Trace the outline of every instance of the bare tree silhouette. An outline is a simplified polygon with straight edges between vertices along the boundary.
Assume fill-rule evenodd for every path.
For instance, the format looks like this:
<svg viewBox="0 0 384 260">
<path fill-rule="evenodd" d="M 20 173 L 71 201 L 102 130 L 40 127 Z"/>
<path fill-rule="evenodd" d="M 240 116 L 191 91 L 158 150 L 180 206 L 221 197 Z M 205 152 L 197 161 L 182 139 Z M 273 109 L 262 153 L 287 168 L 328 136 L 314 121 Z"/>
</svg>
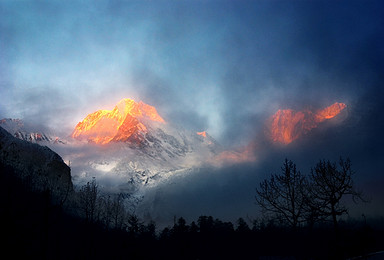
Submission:
<svg viewBox="0 0 384 260">
<path fill-rule="evenodd" d="M 97 206 L 98 194 L 99 196 L 98 186 L 94 177 L 92 181 L 88 182 L 80 188 L 79 195 L 79 202 L 81 210 L 82 210 L 87 221 L 93 222 L 95 221 Z"/>
<path fill-rule="evenodd" d="M 348 209 L 341 203 L 341 199 L 347 195 L 351 195 L 355 203 L 358 199 L 364 201 L 361 192 L 356 191 L 352 177 L 354 173 L 351 167 L 350 159 L 344 160 L 341 157 L 338 164 L 332 163 L 328 160 L 320 160 L 315 167 L 311 171 L 310 179 L 311 183 L 310 194 L 311 198 L 310 203 L 311 207 L 317 211 L 317 216 L 326 218 L 331 217 L 335 230 L 337 230 L 338 226 L 337 217 L 347 213 Z"/>
<path fill-rule="evenodd" d="M 256 197 L 255 195 L 256 202 L 262 209 L 265 213 L 272 214 L 286 224 L 294 229 L 301 223 L 305 221 L 305 212 L 308 192 L 307 189 L 307 182 L 305 177 L 296 169 L 296 165 L 291 160 L 285 159 L 282 169 L 282 174 L 278 175 L 273 175 L 269 180 L 265 180 L 260 184 L 260 188 L 256 190 Z"/>
</svg>

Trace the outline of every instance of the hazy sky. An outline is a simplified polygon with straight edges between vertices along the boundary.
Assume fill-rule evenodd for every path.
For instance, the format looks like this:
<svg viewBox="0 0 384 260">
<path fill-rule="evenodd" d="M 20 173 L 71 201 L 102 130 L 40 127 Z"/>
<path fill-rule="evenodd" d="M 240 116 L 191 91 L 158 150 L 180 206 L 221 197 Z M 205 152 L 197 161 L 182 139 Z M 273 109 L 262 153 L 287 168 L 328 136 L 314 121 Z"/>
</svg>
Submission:
<svg viewBox="0 0 384 260">
<path fill-rule="evenodd" d="M 302 162 L 306 169 L 320 158 L 337 159 L 339 155 L 349 156 L 368 183 L 377 180 L 383 185 L 383 173 L 379 164 L 383 160 L 384 98 L 384 5 L 382 1 L 24 1 L 2 0 L 0 6 L 0 117 L 20 118 L 38 123 L 70 134 L 76 123 L 97 109 L 111 109 L 121 98 L 133 98 L 155 106 L 161 116 L 168 121 L 180 124 L 194 131 L 206 130 L 223 145 L 234 146 L 246 144 L 264 130 L 264 120 L 280 108 L 316 108 L 328 106 L 337 101 L 348 104 L 348 118 L 335 128 L 317 129 L 301 143 L 300 149 L 274 150 L 266 154 L 274 155 L 265 161 L 266 169 L 279 170 L 278 164 L 287 156 Z"/>
<path fill-rule="evenodd" d="M 4 117 L 17 117 L 33 119 L 55 128 L 64 126 L 70 129 L 87 114 L 101 108 L 111 109 L 121 98 L 134 98 L 156 106 L 161 114 L 170 121 L 184 124 L 197 130 L 206 130 L 219 140 L 242 141 L 240 137 L 251 134 L 250 130 L 260 125 L 259 121 L 279 108 L 286 107 L 323 106 L 338 101 L 352 104 L 373 90 L 376 81 L 382 78 L 383 36 L 383 20 L 378 3 L 367 1 L 356 2 L 330 1 L 0 1 L 0 72 L 1 100 L 0 115 Z"/>
</svg>

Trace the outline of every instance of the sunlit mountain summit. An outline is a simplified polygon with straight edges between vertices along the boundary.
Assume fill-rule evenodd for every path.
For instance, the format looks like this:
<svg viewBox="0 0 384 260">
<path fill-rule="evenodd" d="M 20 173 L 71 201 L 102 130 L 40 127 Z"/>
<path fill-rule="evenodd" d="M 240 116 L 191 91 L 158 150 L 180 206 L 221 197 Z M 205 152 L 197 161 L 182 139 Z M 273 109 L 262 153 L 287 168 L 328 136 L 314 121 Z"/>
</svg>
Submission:
<svg viewBox="0 0 384 260">
<path fill-rule="evenodd" d="M 80 122 L 76 126 L 72 132 L 70 144 L 78 151 L 69 153 L 65 158 L 72 163 L 73 170 L 78 174 L 75 183 L 84 180 L 94 175 L 99 179 L 107 178 L 112 179 L 114 184 L 109 188 L 114 191 L 135 194 L 145 187 L 155 186 L 175 175 L 179 176 L 190 173 L 194 169 L 210 164 L 225 150 L 206 132 L 196 132 L 196 130 L 186 129 L 182 126 L 165 121 L 156 108 L 141 101 L 137 101 L 127 98 L 123 98 L 110 110 L 99 110 L 89 114 Z"/>
<path fill-rule="evenodd" d="M 80 140 L 87 140 L 99 144 L 105 144 L 111 142 L 121 141 L 139 144 L 144 140 L 144 136 L 149 132 L 146 126 L 149 122 L 154 122 L 165 123 L 164 119 L 158 114 L 156 108 L 141 102 L 135 102 L 134 100 L 124 98 L 114 108 L 113 110 L 99 110 L 90 114 L 82 121 L 78 123 L 72 135 L 73 138 Z"/>
<path fill-rule="evenodd" d="M 158 113 L 156 108 L 141 101 L 137 102 L 131 99 L 124 98 L 111 110 L 99 110 L 86 116 L 85 119 L 77 124 L 72 134 L 73 139 L 101 145 L 118 144 L 126 148 L 135 149 L 137 153 L 148 155 L 155 159 L 161 159 L 165 161 L 171 161 L 175 162 L 179 158 L 183 158 L 189 156 L 197 151 L 204 151 L 211 155 L 219 152 L 219 146 L 213 138 L 206 134 L 203 136 L 197 133 L 172 124 L 168 124 Z"/>
<path fill-rule="evenodd" d="M 273 142 L 287 145 L 288 144 L 306 134 L 312 129 L 316 128 L 321 123 L 327 120 L 335 117 L 343 111 L 347 107 L 346 104 L 337 102 L 323 109 L 320 109 L 314 112 L 309 110 L 297 111 L 290 109 L 279 109 L 268 121 L 267 126 L 268 130 L 268 134 L 270 138 Z"/>
</svg>

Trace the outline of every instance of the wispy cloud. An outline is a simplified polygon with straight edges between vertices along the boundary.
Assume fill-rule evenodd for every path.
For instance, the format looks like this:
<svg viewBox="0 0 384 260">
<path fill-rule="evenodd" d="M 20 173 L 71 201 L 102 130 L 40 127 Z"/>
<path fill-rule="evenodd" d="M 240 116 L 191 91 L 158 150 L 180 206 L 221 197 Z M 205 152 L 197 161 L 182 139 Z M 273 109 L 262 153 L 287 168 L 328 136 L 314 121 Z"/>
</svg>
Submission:
<svg viewBox="0 0 384 260">
<path fill-rule="evenodd" d="M 384 31 L 381 1 L 311 1 L 307 2 L 245 1 L 137 1 L 51 1 L 47 2 L 1 1 L 0 6 L 0 117 L 20 117 L 70 134 L 74 126 L 88 114 L 99 109 L 111 109 L 122 98 L 133 98 L 155 106 L 161 116 L 195 131 L 206 131 L 227 147 L 241 147 L 257 140 L 268 169 L 268 153 L 274 158 L 274 163 L 287 156 L 314 163 L 312 158 L 334 158 L 340 155 L 350 156 L 360 171 L 367 171 L 366 178 L 373 178 L 379 168 L 377 161 L 382 161 L 383 103 Z M 265 120 L 279 109 L 319 109 L 335 102 L 342 102 L 348 105 L 348 118 L 342 126 L 324 131 L 320 127 L 301 141 L 282 151 L 269 146 L 263 135 Z M 215 186 L 215 178 L 204 177 L 211 184 L 216 196 L 220 196 L 220 186 Z M 232 181 L 230 172 L 222 179 Z M 251 183 L 238 181 L 239 186 Z M 197 179 L 195 190 L 200 191 Z"/>
</svg>

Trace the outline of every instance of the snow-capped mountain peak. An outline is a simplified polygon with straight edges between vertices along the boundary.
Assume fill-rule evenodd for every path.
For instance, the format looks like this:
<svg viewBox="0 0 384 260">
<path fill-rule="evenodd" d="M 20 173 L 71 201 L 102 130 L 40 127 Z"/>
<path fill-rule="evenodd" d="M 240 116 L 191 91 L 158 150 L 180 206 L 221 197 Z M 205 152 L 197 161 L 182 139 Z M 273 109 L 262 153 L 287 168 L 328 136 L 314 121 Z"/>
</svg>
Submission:
<svg viewBox="0 0 384 260">
<path fill-rule="evenodd" d="M 42 129 L 36 129 L 36 127 L 29 126 L 25 124 L 23 120 L 17 119 L 5 118 L 0 120 L 0 126 L 4 128 L 8 132 L 15 137 L 19 139 L 34 143 L 59 143 L 64 144 L 65 142 L 60 138 L 54 135 L 40 130 Z"/>
<path fill-rule="evenodd" d="M 76 126 L 72 135 L 72 137 L 78 140 L 85 140 L 99 144 L 106 144 L 110 142 L 124 142 L 139 143 L 148 131 L 147 127 L 149 122 L 154 122 L 165 123 L 164 119 L 159 115 L 154 107 L 141 102 L 136 102 L 131 99 L 122 99 L 114 108 L 113 110 L 99 110 L 86 116 L 83 121 L 79 122 Z"/>
</svg>

